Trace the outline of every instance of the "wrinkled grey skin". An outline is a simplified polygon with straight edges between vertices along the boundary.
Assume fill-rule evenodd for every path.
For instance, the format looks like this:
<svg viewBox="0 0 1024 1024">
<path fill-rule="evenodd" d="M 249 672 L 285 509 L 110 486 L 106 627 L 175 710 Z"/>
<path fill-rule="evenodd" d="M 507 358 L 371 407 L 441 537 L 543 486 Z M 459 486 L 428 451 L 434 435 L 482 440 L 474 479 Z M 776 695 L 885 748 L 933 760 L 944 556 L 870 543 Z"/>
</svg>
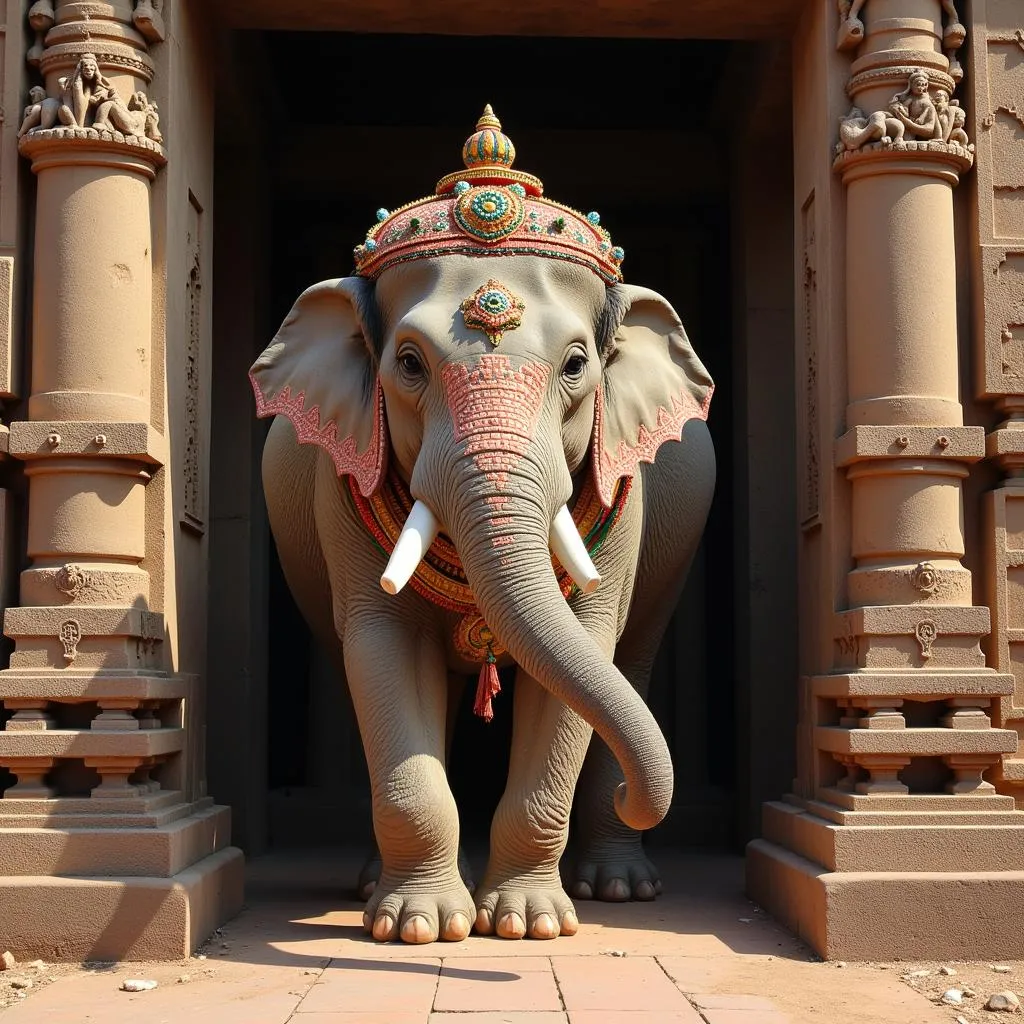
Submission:
<svg viewBox="0 0 1024 1024">
<path fill-rule="evenodd" d="M 654 657 L 703 529 L 714 486 L 715 454 L 703 419 L 688 420 L 680 443 L 665 443 L 636 476 L 621 518 L 594 560 L 603 580 L 595 594 L 563 599 L 551 568 L 548 534 L 555 511 L 578 494 L 590 470 L 596 389 L 602 378 L 609 445 L 620 428 L 634 444 L 641 421 L 652 428 L 667 387 L 703 371 L 670 305 L 654 293 L 621 285 L 610 289 L 588 270 L 540 257 L 474 258 L 449 254 L 389 269 L 375 285 L 357 278 L 325 283 L 305 292 L 252 372 L 264 396 L 286 385 L 338 423 L 338 438 L 355 434 L 360 454 L 369 445 L 374 379 L 382 382 L 392 465 L 435 514 L 458 549 L 480 610 L 518 666 L 513 710 L 499 702 L 497 713 L 515 715 L 507 787 L 492 823 L 489 863 L 473 899 L 458 870 L 459 817 L 444 773 L 450 682 L 475 678 L 479 666 L 463 662 L 452 647 L 453 616 L 406 588 L 392 597 L 378 585 L 387 560 L 371 541 L 330 456 L 314 444 L 298 445 L 292 424 L 280 415 L 271 427 L 264 455 L 264 482 L 271 523 L 286 577 L 304 614 L 318 635 L 341 645 L 371 778 L 374 829 L 381 857 L 380 878 L 365 909 L 364 925 L 377 940 L 460 940 L 469 932 L 542 938 L 576 932 L 577 916 L 559 878 L 575 784 L 587 758 L 588 791 L 578 802 L 581 853 L 572 890 L 580 896 L 653 898 L 659 883 L 636 832 L 662 820 L 672 797 L 672 769 L 666 743 L 642 699 Z M 490 543 L 500 531 L 486 498 L 495 494 L 454 430 L 440 372 L 450 361 L 472 364 L 493 352 L 551 368 L 535 435 L 506 485 L 516 544 L 511 553 Z M 458 304 L 493 276 L 526 301 L 523 323 L 494 349 L 482 332 L 465 327 Z"/>
</svg>

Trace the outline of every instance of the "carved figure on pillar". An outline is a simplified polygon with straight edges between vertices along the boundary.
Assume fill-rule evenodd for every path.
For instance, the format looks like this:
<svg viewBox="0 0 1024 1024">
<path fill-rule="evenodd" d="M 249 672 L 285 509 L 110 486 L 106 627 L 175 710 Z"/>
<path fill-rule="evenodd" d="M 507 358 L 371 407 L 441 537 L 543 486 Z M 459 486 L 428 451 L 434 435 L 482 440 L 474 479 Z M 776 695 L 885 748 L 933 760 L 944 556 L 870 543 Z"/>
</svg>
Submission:
<svg viewBox="0 0 1024 1024">
<path fill-rule="evenodd" d="M 41 86 L 33 86 L 29 91 L 29 103 L 24 110 L 23 120 L 18 132 L 18 139 L 34 128 L 47 129 L 52 128 L 57 123 L 60 100 L 54 97 L 47 97 L 46 90 Z M 61 84 L 66 80 L 61 79 Z"/>
<path fill-rule="evenodd" d="M 52 0 L 36 0 L 29 9 L 28 16 L 29 23 L 35 34 L 35 38 L 25 57 L 28 64 L 34 67 L 38 67 L 43 54 L 45 33 L 53 26 L 55 19 L 55 13 Z"/>
<path fill-rule="evenodd" d="M 30 105 L 26 107 L 23 122 L 18 134 L 19 138 L 39 130 L 47 130 L 60 124 L 65 127 L 122 133 L 126 137 L 146 138 L 156 143 L 162 142 L 157 105 L 149 100 L 144 91 L 136 90 L 126 104 L 109 80 L 100 71 L 95 55 L 88 53 L 82 55 L 71 75 L 58 80 L 60 97 L 48 97 L 41 85 L 30 89 Z"/>
<path fill-rule="evenodd" d="M 838 157 L 847 151 L 856 151 L 872 142 L 898 149 L 905 148 L 908 142 L 937 142 L 958 146 L 969 151 L 974 151 L 965 129 L 966 113 L 957 100 L 951 98 L 948 89 L 939 86 L 931 95 L 929 74 L 919 67 L 909 74 L 907 88 L 892 97 L 887 109 L 866 114 L 856 105 L 840 119 L 839 140 L 834 149 Z"/>
<path fill-rule="evenodd" d="M 877 111 L 866 117 L 862 110 L 855 106 L 840 121 L 839 135 L 840 140 L 836 148 L 837 155 L 845 150 L 855 150 L 869 142 L 878 141 L 885 145 L 903 142 L 905 129 L 901 120 L 886 111 Z"/>
<path fill-rule="evenodd" d="M 165 38 L 165 29 L 162 14 L 163 0 L 136 0 L 132 20 L 137 30 L 151 43 L 162 42 Z"/>
<path fill-rule="evenodd" d="M 941 130 L 941 139 L 945 142 L 952 142 L 968 148 L 970 144 L 968 136 L 964 128 L 966 117 L 966 113 L 957 100 L 951 99 L 947 89 L 938 89 L 935 93 L 934 102 Z"/>
<path fill-rule="evenodd" d="M 836 45 L 838 50 L 848 50 L 856 48 L 863 40 L 865 31 L 863 22 L 859 18 L 860 11 L 866 0 L 838 0 L 838 7 L 840 18 L 840 25 Z"/>
<path fill-rule="evenodd" d="M 941 130 L 935 105 L 929 93 L 929 78 L 926 72 L 919 68 L 910 73 L 907 87 L 890 101 L 889 110 L 912 136 L 924 139 L 940 138 Z"/>
</svg>

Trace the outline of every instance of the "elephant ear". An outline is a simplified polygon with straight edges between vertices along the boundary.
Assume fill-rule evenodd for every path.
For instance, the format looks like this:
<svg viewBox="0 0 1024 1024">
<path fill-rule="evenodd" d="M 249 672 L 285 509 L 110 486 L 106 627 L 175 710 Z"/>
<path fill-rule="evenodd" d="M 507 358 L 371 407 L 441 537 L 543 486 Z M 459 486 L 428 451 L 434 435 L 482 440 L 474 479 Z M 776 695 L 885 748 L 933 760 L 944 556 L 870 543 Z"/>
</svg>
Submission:
<svg viewBox="0 0 1024 1024">
<path fill-rule="evenodd" d="M 621 284 L 608 289 L 606 306 L 598 334 L 604 365 L 602 382 L 597 394 L 592 459 L 596 488 L 604 507 L 611 507 L 618 479 L 635 475 L 640 462 L 653 462 L 662 443 L 680 440 L 685 423 L 692 418 L 706 419 L 715 384 L 694 351 L 675 310 L 661 295 L 647 289 Z"/>
<path fill-rule="evenodd" d="M 330 454 L 339 475 L 351 474 L 364 497 L 375 492 L 385 470 L 387 448 L 383 396 L 377 373 L 377 360 L 367 325 L 374 320 L 372 285 L 359 277 L 324 281 L 307 289 L 297 300 L 272 341 L 252 366 L 249 375 L 255 394 L 258 416 L 284 415 L 293 422 L 299 442 L 317 444 Z"/>
</svg>

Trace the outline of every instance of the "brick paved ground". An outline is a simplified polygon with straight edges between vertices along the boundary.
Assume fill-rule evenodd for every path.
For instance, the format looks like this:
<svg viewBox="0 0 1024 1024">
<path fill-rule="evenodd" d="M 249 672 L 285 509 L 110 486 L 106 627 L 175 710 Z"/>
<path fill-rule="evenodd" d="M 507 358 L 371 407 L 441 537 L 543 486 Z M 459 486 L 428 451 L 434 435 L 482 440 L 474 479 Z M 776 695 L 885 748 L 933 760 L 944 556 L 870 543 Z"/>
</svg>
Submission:
<svg viewBox="0 0 1024 1024">
<path fill-rule="evenodd" d="M 2 1024 L 344 1024 L 935 1024 L 955 1018 L 900 982 L 897 968 L 822 965 L 807 949 L 742 897 L 742 862 L 737 858 L 661 857 L 666 894 L 654 904 L 578 904 L 582 928 L 576 937 L 545 942 L 473 937 L 462 943 L 415 947 L 373 944 L 361 934 L 361 906 L 348 898 L 344 884 L 355 875 L 352 863 L 321 853 L 313 858 L 274 856 L 251 864 L 247 910 L 209 943 L 204 956 L 177 963 L 101 966 L 64 972 L 48 985 L 41 976 L 24 1001 L 0 1013 Z M 124 978 L 154 978 L 159 988 L 138 995 L 118 991 Z"/>
</svg>

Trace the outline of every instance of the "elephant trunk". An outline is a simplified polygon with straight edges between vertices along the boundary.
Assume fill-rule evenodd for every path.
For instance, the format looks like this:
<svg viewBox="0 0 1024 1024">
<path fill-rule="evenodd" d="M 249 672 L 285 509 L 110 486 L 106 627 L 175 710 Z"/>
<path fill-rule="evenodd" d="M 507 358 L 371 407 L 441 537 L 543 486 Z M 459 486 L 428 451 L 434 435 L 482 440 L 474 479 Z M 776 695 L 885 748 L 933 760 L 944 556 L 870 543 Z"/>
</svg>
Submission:
<svg viewBox="0 0 1024 1024">
<path fill-rule="evenodd" d="M 482 493 L 482 474 L 474 466 L 482 454 L 477 448 L 476 459 L 454 459 L 463 464 L 447 493 L 431 495 L 440 503 L 438 510 L 457 548 L 479 608 L 491 630 L 521 667 L 595 729 L 619 762 L 626 781 L 615 794 L 615 810 L 626 825 L 639 830 L 651 828 L 663 819 L 670 805 L 673 783 L 671 760 L 665 739 L 646 705 L 574 615 L 560 589 L 552 567 L 549 543 L 552 527 L 551 505 L 538 478 L 544 474 L 513 473 L 515 488 L 487 486 L 487 494 Z"/>
</svg>

